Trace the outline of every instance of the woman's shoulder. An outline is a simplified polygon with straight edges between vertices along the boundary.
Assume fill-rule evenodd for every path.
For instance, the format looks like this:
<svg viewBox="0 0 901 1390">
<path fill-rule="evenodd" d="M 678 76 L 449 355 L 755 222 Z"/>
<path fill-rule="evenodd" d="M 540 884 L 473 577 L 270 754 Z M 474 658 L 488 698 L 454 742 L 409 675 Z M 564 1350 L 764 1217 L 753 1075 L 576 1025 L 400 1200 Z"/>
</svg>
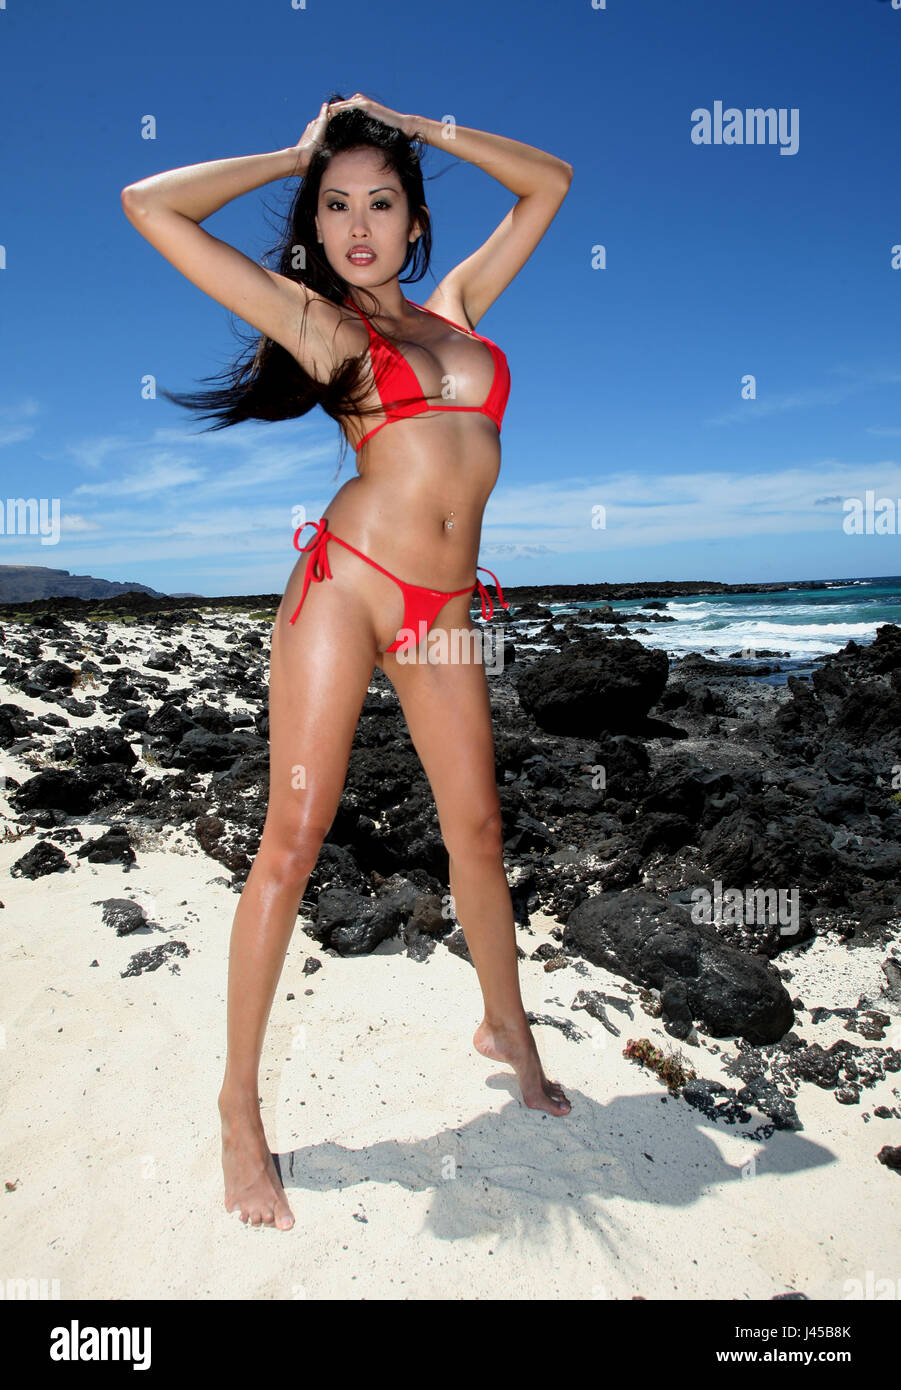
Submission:
<svg viewBox="0 0 901 1390">
<path fill-rule="evenodd" d="M 300 282 L 282 276 L 287 293 L 294 296 L 297 307 L 297 344 L 292 353 L 306 371 L 322 382 L 328 381 L 336 369 L 350 358 L 359 355 L 367 334 L 360 335 L 361 320 L 348 309 Z"/>
</svg>

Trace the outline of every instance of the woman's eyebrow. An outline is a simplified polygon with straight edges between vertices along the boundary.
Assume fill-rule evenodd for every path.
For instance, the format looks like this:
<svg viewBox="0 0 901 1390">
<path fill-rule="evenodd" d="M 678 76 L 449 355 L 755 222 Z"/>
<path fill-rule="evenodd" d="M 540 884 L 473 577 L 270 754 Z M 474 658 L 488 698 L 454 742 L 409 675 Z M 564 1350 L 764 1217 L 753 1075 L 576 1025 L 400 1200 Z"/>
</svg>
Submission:
<svg viewBox="0 0 901 1390">
<path fill-rule="evenodd" d="M 396 186 L 392 185 L 383 185 L 369 190 L 369 195 L 373 194 L 374 192 L 384 190 L 397 191 Z M 322 191 L 327 192 L 333 191 L 337 192 L 345 196 L 350 196 L 347 191 L 330 187 Z"/>
</svg>

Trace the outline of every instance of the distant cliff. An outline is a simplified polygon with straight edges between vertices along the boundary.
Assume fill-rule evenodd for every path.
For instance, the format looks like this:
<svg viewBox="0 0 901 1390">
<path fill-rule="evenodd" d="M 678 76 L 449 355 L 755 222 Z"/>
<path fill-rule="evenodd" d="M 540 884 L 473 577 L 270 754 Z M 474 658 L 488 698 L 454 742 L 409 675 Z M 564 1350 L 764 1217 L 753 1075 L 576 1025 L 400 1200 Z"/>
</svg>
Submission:
<svg viewBox="0 0 901 1390">
<path fill-rule="evenodd" d="M 36 566 L 0 565 L 0 603 L 9 604 L 53 597 L 75 597 L 87 599 L 102 598 L 130 592 L 139 592 L 155 597 L 167 597 L 151 587 L 135 582 L 118 582 L 101 579 L 88 575 L 73 575 L 67 570 Z"/>
</svg>

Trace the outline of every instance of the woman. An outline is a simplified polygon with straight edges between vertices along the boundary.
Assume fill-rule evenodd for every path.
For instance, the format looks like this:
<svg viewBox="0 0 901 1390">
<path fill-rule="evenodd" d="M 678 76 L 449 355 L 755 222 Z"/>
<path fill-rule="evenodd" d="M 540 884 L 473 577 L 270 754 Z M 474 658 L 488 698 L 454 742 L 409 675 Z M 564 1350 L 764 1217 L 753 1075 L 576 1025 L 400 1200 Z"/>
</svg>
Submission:
<svg viewBox="0 0 901 1390">
<path fill-rule="evenodd" d="M 510 385 L 504 354 L 473 328 L 531 255 L 567 193 L 572 167 L 530 145 L 472 129 L 448 125 L 388 109 L 359 94 L 324 104 L 296 146 L 271 153 L 221 160 L 163 172 L 122 190 L 123 209 L 138 231 L 188 278 L 263 334 L 252 361 L 233 370 L 231 387 L 172 399 L 218 417 L 217 429 L 246 418 L 288 419 L 321 404 L 356 447 L 358 474 L 335 494 L 293 570 L 275 620 L 271 642 L 269 802 L 261 842 L 236 911 L 230 943 L 227 1062 L 219 1098 L 226 1210 L 240 1209 L 242 1222 L 288 1229 L 295 1223 L 269 1150 L 259 1112 L 258 1073 L 266 1025 L 302 896 L 340 802 L 357 720 L 376 664 L 392 681 L 433 792 L 450 866 L 450 891 L 482 989 L 485 1014 L 472 1040 L 479 1053 L 514 1067 L 526 1106 L 564 1116 L 571 1107 L 560 1087 L 544 1075 L 520 995 L 512 904 L 505 874 L 488 689 L 482 663 L 405 659 L 428 632 L 472 632 L 469 610 L 473 589 L 488 597 L 475 576 L 483 510 L 499 474 L 499 423 Z M 397 279 L 412 259 L 421 279 L 429 263 L 430 228 L 416 141 L 449 150 L 499 179 L 519 200 L 483 245 L 448 273 L 421 307 L 404 298 Z M 198 226 L 226 202 L 275 178 L 302 177 L 277 271 L 267 270 Z"/>
</svg>

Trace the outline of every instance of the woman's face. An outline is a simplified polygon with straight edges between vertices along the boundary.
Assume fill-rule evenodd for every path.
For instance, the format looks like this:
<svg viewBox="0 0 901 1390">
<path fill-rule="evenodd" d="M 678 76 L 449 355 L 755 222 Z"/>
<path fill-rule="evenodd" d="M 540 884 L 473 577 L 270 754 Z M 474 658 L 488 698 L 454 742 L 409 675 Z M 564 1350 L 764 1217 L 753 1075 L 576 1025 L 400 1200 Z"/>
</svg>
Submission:
<svg viewBox="0 0 901 1390">
<path fill-rule="evenodd" d="M 334 270 L 350 284 L 373 288 L 397 276 L 408 252 L 408 246 L 421 232 L 417 221 L 408 232 L 409 215 L 408 200 L 397 173 L 385 165 L 381 152 L 371 147 L 363 147 L 334 155 L 323 175 L 319 191 L 316 229 L 327 259 Z M 353 250 L 370 252 L 370 257 L 354 261 L 347 256 Z"/>
</svg>

